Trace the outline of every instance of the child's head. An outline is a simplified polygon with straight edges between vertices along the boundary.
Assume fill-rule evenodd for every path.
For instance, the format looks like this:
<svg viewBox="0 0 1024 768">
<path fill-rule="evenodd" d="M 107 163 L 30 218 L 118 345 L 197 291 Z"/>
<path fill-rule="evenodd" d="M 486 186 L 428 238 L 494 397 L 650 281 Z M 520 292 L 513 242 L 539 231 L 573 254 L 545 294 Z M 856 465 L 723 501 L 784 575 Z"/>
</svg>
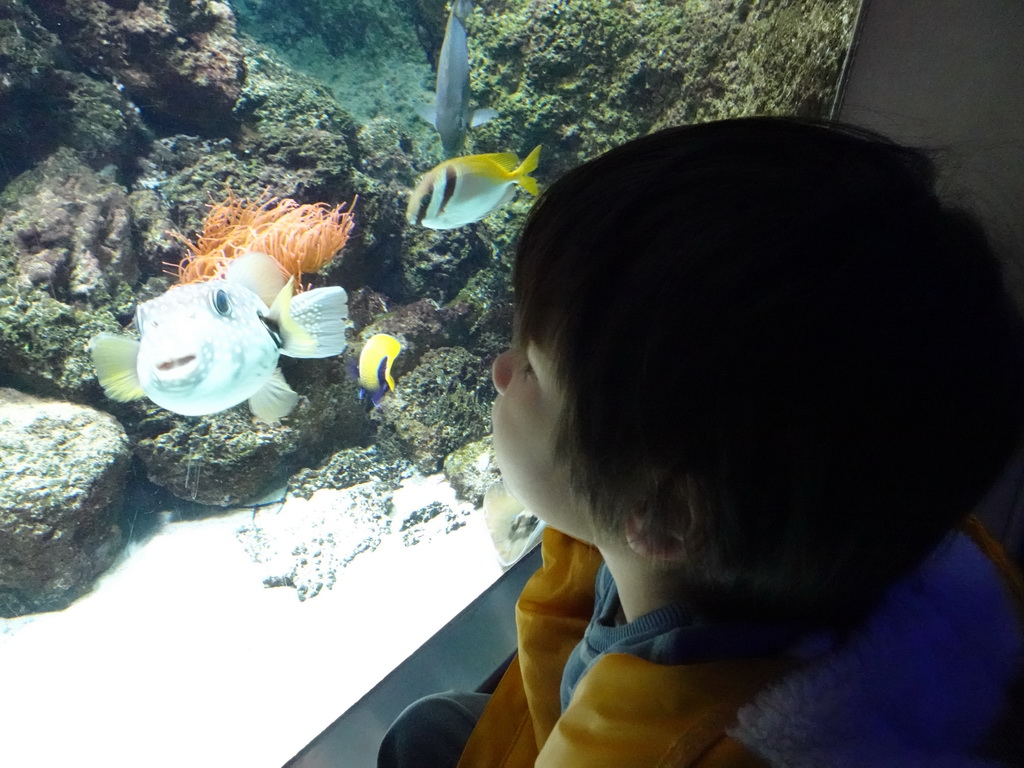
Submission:
<svg viewBox="0 0 1024 768">
<path fill-rule="evenodd" d="M 935 196 L 933 167 L 922 154 L 860 131 L 777 119 L 748 119 L 666 130 L 628 143 L 566 174 L 538 201 L 523 232 L 515 273 L 517 350 L 534 349 L 558 392 L 544 400 L 526 452 L 545 466 L 556 464 L 596 527 L 616 533 L 639 527 L 649 539 L 680 542 L 686 579 L 697 604 L 710 614 L 836 622 L 866 611 L 888 584 L 915 565 L 981 498 L 1017 445 L 1024 421 L 1024 327 L 1002 284 L 999 266 L 977 224 L 963 212 L 943 206 Z M 536 398 L 528 393 L 513 417 L 521 423 Z M 502 454 L 501 397 L 495 413 L 496 446 Z M 553 456 L 542 452 L 548 423 Z"/>
</svg>

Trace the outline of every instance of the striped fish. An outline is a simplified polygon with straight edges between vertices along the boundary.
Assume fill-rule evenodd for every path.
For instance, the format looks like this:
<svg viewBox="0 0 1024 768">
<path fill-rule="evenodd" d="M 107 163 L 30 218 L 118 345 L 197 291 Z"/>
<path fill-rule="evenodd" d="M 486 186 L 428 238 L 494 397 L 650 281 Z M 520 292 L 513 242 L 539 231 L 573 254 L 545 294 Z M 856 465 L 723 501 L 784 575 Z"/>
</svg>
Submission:
<svg viewBox="0 0 1024 768">
<path fill-rule="evenodd" d="M 520 186 L 532 195 L 538 194 L 537 183 L 530 175 L 537 167 L 541 147 L 538 145 L 521 164 L 514 153 L 479 154 L 455 158 L 443 162 L 424 175 L 410 197 L 407 208 L 407 222 L 434 229 L 448 229 L 464 226 L 479 220 L 511 200 Z"/>
</svg>

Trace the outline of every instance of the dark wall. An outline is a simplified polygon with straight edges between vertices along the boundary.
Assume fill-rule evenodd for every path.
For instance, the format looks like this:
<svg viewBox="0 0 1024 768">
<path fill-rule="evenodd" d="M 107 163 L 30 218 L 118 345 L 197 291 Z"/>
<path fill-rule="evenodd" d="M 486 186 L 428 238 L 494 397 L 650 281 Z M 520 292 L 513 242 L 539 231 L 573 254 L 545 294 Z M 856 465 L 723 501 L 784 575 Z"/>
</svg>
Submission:
<svg viewBox="0 0 1024 768">
<path fill-rule="evenodd" d="M 985 219 L 1006 263 L 1008 275 L 1019 301 L 1024 300 L 1024 145 L 1024 3 L 1014 0 L 867 0 L 863 13 L 860 40 L 850 65 L 846 90 L 837 116 L 843 120 L 871 127 L 906 142 L 940 148 L 944 185 L 952 198 L 967 202 Z M 989 527 L 1020 554 L 1024 556 L 1024 460 L 1019 460 L 1008 471 L 980 510 Z"/>
</svg>

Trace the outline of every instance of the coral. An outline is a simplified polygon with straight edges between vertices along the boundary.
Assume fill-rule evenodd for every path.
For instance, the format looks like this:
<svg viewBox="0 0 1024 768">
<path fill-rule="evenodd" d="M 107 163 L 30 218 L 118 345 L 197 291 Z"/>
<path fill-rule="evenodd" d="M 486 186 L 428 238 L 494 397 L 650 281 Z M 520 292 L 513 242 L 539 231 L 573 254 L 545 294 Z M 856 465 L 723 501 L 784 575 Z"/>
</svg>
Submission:
<svg viewBox="0 0 1024 768">
<path fill-rule="evenodd" d="M 486 490 L 499 482 L 501 478 L 494 453 L 491 435 L 480 440 L 470 442 L 447 455 L 443 463 L 443 472 L 459 497 L 478 507 L 482 504 Z"/>
<path fill-rule="evenodd" d="M 479 271 L 471 278 L 452 304 L 466 307 L 467 327 L 465 345 L 489 363 L 502 351 L 507 348 L 512 335 L 513 317 L 513 299 L 510 281 L 510 269 L 508 265 L 499 262 Z"/>
<path fill-rule="evenodd" d="M 359 447 L 343 449 L 335 453 L 320 466 L 314 469 L 304 468 L 295 473 L 288 481 L 287 497 L 309 498 L 317 491 L 323 489 L 341 489 L 372 481 L 383 492 L 389 497 L 411 473 L 411 466 L 406 460 L 399 458 L 385 458 L 375 445 L 365 448 Z"/>
<path fill-rule="evenodd" d="M 80 73 L 57 71 L 45 91 L 47 98 L 52 100 L 52 108 L 63 116 L 55 127 L 55 139 L 60 144 L 74 149 L 82 160 L 95 170 L 110 173 L 109 165 L 117 169 L 119 179 L 130 178 L 134 172 L 135 158 L 145 149 L 152 137 L 148 129 L 143 124 L 139 109 L 127 99 L 122 89 Z M 34 134 L 27 139 L 38 142 L 38 137 Z"/>
<path fill-rule="evenodd" d="M 473 275 L 488 265 L 493 257 L 491 249 L 475 227 L 441 231 L 409 226 L 402 231 L 403 245 L 394 273 L 381 287 L 403 301 L 411 301 L 418 297 L 427 296 L 436 301 L 444 303 L 451 301 Z"/>
<path fill-rule="evenodd" d="M 290 198 L 273 198 L 243 203 L 231 191 L 225 201 L 211 204 L 202 232 L 195 244 L 181 237 L 190 253 L 178 264 L 178 277 L 182 284 L 221 278 L 228 263 L 244 252 L 254 251 L 268 254 L 278 262 L 284 274 L 295 278 L 297 291 L 301 289 L 303 273 L 315 273 L 328 264 L 345 245 L 354 224 L 351 210 L 345 211 L 346 204 L 340 204 L 332 209 L 323 203 L 301 204 Z"/>
<path fill-rule="evenodd" d="M 0 198 L 0 380 L 33 392 L 87 401 L 95 377 L 85 349 L 89 338 L 99 332 L 120 330 L 119 319 L 127 323 L 135 305 L 130 286 L 138 274 L 132 225 L 133 216 L 121 186 L 85 166 L 74 152 L 63 149 L 11 183 Z"/>
<path fill-rule="evenodd" d="M 72 307 L 39 291 L 5 285 L 0 292 L 0 381 L 30 392 L 100 402 L 100 394 L 87 350 L 88 340 L 102 331 L 115 332 L 120 330 L 120 326 L 109 312 L 90 312 Z"/>
</svg>

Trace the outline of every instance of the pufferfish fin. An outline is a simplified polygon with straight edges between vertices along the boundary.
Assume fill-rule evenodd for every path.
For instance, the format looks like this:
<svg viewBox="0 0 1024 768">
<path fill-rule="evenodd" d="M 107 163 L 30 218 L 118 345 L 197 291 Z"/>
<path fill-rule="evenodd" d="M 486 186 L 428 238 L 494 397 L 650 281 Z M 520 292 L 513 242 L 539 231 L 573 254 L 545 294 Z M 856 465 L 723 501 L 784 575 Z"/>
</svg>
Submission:
<svg viewBox="0 0 1024 768">
<path fill-rule="evenodd" d="M 230 282 L 242 285 L 257 294 L 269 308 L 286 283 L 286 277 L 276 260 L 264 253 L 255 251 L 247 251 L 229 263 L 226 270 L 226 279 Z"/>
<path fill-rule="evenodd" d="M 263 388 L 250 398 L 248 402 L 251 411 L 258 420 L 269 423 L 275 423 L 292 411 L 298 401 L 298 396 L 288 385 L 278 367 Z"/>
<path fill-rule="evenodd" d="M 298 356 L 286 349 L 280 350 L 291 356 L 314 357 L 327 357 L 339 354 L 345 350 L 347 343 L 345 333 L 348 326 L 348 315 L 347 294 L 344 289 L 338 286 L 331 286 L 307 291 L 293 297 L 290 304 L 290 317 L 300 326 L 313 337 L 316 345 L 315 352 Z"/>
<path fill-rule="evenodd" d="M 316 351 L 318 346 L 316 340 L 309 332 L 293 319 L 291 312 L 291 304 L 293 293 L 294 278 L 290 278 L 274 299 L 270 307 L 267 317 L 276 324 L 280 332 L 282 340 L 281 353 L 293 357 L 317 357 Z"/>
<path fill-rule="evenodd" d="M 136 365 L 141 342 L 132 338 L 105 332 L 97 335 L 90 342 L 88 347 L 98 379 L 105 393 L 110 399 L 120 402 L 124 402 L 142 398 L 145 394 L 138 377 Z"/>
</svg>

